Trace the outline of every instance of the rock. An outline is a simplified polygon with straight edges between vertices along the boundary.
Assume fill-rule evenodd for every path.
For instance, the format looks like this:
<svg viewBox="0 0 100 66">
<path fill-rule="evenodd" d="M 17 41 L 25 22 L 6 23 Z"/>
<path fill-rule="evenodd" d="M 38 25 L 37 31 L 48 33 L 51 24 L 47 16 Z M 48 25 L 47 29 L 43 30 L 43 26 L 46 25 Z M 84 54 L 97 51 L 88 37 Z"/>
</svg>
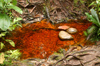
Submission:
<svg viewBox="0 0 100 66">
<path fill-rule="evenodd" d="M 73 38 L 70 34 L 65 31 L 60 31 L 59 34 L 60 39 L 73 39 Z"/>
<path fill-rule="evenodd" d="M 59 26 L 58 29 L 61 29 L 65 30 L 69 28 L 69 26 L 64 26 L 66 25 L 63 26 Z"/>
<path fill-rule="evenodd" d="M 73 34 L 78 32 L 76 28 L 70 28 L 66 30 L 68 31 L 67 32 L 71 34 Z"/>
</svg>

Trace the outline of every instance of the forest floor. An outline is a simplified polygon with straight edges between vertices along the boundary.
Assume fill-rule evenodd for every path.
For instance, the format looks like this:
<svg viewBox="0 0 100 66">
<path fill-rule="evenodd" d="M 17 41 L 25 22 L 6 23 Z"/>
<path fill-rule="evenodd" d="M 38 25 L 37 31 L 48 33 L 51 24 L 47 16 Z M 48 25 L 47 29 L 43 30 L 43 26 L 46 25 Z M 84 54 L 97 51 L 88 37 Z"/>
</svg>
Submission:
<svg viewBox="0 0 100 66">
<path fill-rule="evenodd" d="M 94 45 L 92 46 L 86 46 L 82 48 L 82 49 L 77 51 L 75 48 L 77 47 L 75 46 L 74 46 L 67 51 L 63 53 L 56 53 L 52 54 L 49 58 L 46 59 L 32 58 L 20 61 L 14 61 L 12 66 L 100 66 L 100 45 Z"/>
<path fill-rule="evenodd" d="M 52 24 L 65 22 L 66 23 L 71 19 L 75 19 L 73 20 L 77 22 L 78 19 L 79 21 L 80 22 L 85 23 L 84 20 L 86 20 L 85 12 L 89 12 L 89 8 L 87 8 L 87 6 L 83 4 L 80 7 L 80 3 L 78 6 L 75 6 L 71 0 L 70 1 L 66 0 L 65 2 L 58 0 L 53 0 L 55 1 L 50 0 L 50 2 L 47 2 L 48 4 L 45 3 L 44 0 L 26 0 L 28 1 L 24 0 L 18 0 L 18 6 L 23 10 L 23 14 L 22 15 L 17 13 L 14 11 L 13 10 L 13 15 L 16 16 L 21 16 L 23 18 L 22 23 L 29 23 L 34 24 L 32 23 L 40 22 L 44 19 L 45 19 L 49 20 L 46 22 L 51 22 Z M 42 59 L 38 58 L 28 58 L 26 59 L 13 61 L 13 65 L 11 66 L 100 66 L 100 41 L 96 42 L 94 43 L 96 44 L 85 45 L 83 46 L 80 44 L 74 46 L 70 46 L 70 44 L 68 49 L 67 47 L 67 51 L 64 49 L 63 48 L 61 49 L 57 52 L 55 52 L 47 58 Z M 45 25 L 44 27 L 46 27 Z M 49 4 L 51 5 L 48 5 Z M 69 8 L 66 8 L 67 7 Z M 84 9 L 81 9 L 82 8 Z"/>
</svg>

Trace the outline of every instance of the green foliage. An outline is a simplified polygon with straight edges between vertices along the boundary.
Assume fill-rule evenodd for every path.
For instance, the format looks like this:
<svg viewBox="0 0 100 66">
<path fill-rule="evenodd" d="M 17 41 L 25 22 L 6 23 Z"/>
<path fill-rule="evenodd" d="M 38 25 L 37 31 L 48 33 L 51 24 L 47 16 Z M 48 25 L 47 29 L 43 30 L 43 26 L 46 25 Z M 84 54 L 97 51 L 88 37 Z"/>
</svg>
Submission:
<svg viewBox="0 0 100 66">
<path fill-rule="evenodd" d="M 1 32 L 0 37 L 3 40 L 9 43 L 11 46 L 15 47 L 15 43 L 12 40 L 5 39 L 4 36 L 6 36 L 7 33 L 9 33 L 9 31 L 13 31 L 17 26 L 23 27 L 21 25 L 19 21 L 22 20 L 22 18 L 19 18 L 18 17 L 14 19 L 13 19 L 13 22 L 11 22 L 9 28 L 7 28 L 8 30 Z M 3 49 L 5 46 L 3 42 L 0 42 L 0 50 Z M 8 31 L 8 30 L 10 30 Z"/>
<path fill-rule="evenodd" d="M 73 0 L 75 6 L 78 6 L 79 4 L 84 4 L 85 6 L 89 6 L 91 2 L 94 2 L 95 0 Z M 77 4 L 78 4 L 78 5 Z"/>
<path fill-rule="evenodd" d="M 5 57 L 15 60 L 13 59 L 19 59 L 19 58 L 21 55 L 20 50 L 16 49 L 17 50 L 10 50 L 5 52 Z"/>
<path fill-rule="evenodd" d="M 19 13 L 22 14 L 22 10 L 18 7 L 16 6 L 17 2 L 16 0 L 0 0 L 0 12 L 3 13 L 9 14 L 11 9 L 13 9 Z"/>
<path fill-rule="evenodd" d="M 9 10 L 10 9 L 13 9 L 19 13 L 22 14 L 23 13 L 21 9 L 18 7 L 12 4 L 11 4 L 7 6 Z"/>
<path fill-rule="evenodd" d="M 1 39 L 0 44 L 0 50 L 2 50 L 5 46 L 4 42 L 6 42 L 10 44 L 11 46 L 15 47 L 15 43 L 11 40 L 7 39 L 5 39 L 5 36 L 10 32 L 8 31 L 12 31 L 18 26 L 22 27 L 20 22 L 19 21 L 23 19 L 18 17 L 17 18 L 12 16 L 12 10 L 14 10 L 19 13 L 22 14 L 22 10 L 18 7 L 15 5 L 17 5 L 17 1 L 15 0 L 0 0 L 0 41 Z M 18 59 L 21 54 L 19 51 L 20 50 L 12 50 L 4 52 L 5 58 L 6 59 L 2 61 L 4 61 L 2 65 L 1 63 L 0 66 L 9 66 L 13 63 L 11 63 L 13 59 Z"/>
<path fill-rule="evenodd" d="M 3 53 L 5 55 L 0 59 L 3 63 L 3 65 L 1 62 L 0 66 L 11 66 L 12 65 L 12 61 L 15 60 L 19 59 L 21 55 L 21 54 L 18 49 L 14 50 L 10 50 Z M 2 54 L 1 52 L 0 55 Z M 3 60 L 1 60 L 1 59 L 2 59 Z M 4 59 L 5 59 L 5 60 L 4 61 Z"/>
<path fill-rule="evenodd" d="M 21 23 L 19 21 L 23 19 L 18 17 L 16 18 L 14 18 L 12 23 L 10 25 L 8 29 L 8 30 L 12 31 L 18 26 L 22 27 Z"/>
<path fill-rule="evenodd" d="M 1 42 L 0 46 L 0 50 L 4 48 L 5 44 L 4 46 L 4 43 Z"/>
<path fill-rule="evenodd" d="M 63 53 L 64 49 L 60 48 L 61 49 L 57 51 L 60 53 Z"/>
<path fill-rule="evenodd" d="M 89 21 L 92 22 L 99 27 L 100 27 L 100 24 L 98 16 L 95 10 L 93 9 L 89 10 L 91 11 L 91 15 L 88 13 L 84 13 L 86 14 Z"/>
<path fill-rule="evenodd" d="M 92 41 L 96 41 L 100 40 L 100 36 L 99 38 L 100 34 L 100 21 L 99 17 L 100 19 L 99 14 L 98 8 L 97 6 L 94 11 L 94 9 L 89 10 L 91 11 L 91 14 L 87 13 L 85 13 L 87 17 L 88 20 L 93 23 L 93 25 L 85 31 L 84 30 L 84 34 L 88 37 L 86 38 L 89 39 Z M 99 6 L 98 5 L 100 2 L 99 0 L 96 0 L 97 4 L 95 5 Z M 93 2 L 88 6 L 94 5 L 95 3 Z M 95 7 L 96 6 L 94 6 L 94 7 Z M 95 12 L 95 10 L 96 10 L 96 11 Z"/>
<path fill-rule="evenodd" d="M 0 29 L 4 31 L 6 31 L 9 27 L 12 20 L 12 16 L 11 9 L 15 10 L 16 11 L 21 14 L 22 14 L 22 10 L 18 7 L 16 6 L 17 2 L 16 0 L 0 0 Z"/>
<path fill-rule="evenodd" d="M 100 0 L 96 0 L 92 2 L 89 6 L 89 7 L 92 6 L 93 10 L 94 8 L 97 13 L 100 19 Z"/>
<path fill-rule="evenodd" d="M 83 4 L 86 2 L 83 0 L 74 0 L 74 2 L 76 5 L 79 1 L 82 5 Z"/>
<path fill-rule="evenodd" d="M 20 26 L 21 28 L 21 23 L 19 21 L 23 19 L 18 17 L 16 18 L 15 19 L 12 15 L 12 11 L 11 13 L 12 9 L 16 11 L 21 14 L 22 14 L 22 10 L 18 7 L 15 5 L 17 5 L 17 1 L 15 0 L 0 0 L 0 39 L 2 39 L 2 40 L 7 42 L 14 47 L 15 47 L 15 45 L 13 41 L 11 40 L 6 39 L 3 37 L 5 37 L 8 32 L 9 34 L 9 31 L 13 31 L 17 26 Z M 3 42 L 0 42 L 0 50 L 4 48 L 2 47 L 5 47 Z"/>
<path fill-rule="evenodd" d="M 10 17 L 8 15 L 4 14 L 1 14 L 0 12 L 0 26 L 1 30 L 5 31 L 9 28 L 11 21 L 10 22 Z"/>
<path fill-rule="evenodd" d="M 5 41 L 10 43 L 11 45 L 11 46 L 15 47 L 15 43 L 11 40 L 7 39 Z"/>
</svg>

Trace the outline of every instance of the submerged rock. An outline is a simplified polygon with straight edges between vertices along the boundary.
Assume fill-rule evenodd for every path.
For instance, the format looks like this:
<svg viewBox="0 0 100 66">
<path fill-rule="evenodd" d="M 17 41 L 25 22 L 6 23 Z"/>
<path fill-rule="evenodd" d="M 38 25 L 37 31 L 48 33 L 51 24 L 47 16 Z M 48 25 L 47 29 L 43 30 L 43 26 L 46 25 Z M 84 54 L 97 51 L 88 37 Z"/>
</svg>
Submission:
<svg viewBox="0 0 100 66">
<path fill-rule="evenodd" d="M 59 34 L 60 39 L 73 39 L 73 38 L 70 34 L 65 31 L 60 31 Z"/>
<path fill-rule="evenodd" d="M 75 28 L 70 28 L 66 30 L 68 31 L 67 32 L 71 34 L 77 33 L 77 29 Z"/>
</svg>

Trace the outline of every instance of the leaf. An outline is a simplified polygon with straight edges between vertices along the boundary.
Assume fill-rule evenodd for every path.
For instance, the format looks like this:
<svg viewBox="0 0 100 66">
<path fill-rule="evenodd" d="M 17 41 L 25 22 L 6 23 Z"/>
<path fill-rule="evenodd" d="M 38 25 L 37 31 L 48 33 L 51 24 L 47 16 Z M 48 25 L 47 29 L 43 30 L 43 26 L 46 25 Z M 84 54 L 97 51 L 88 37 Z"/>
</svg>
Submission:
<svg viewBox="0 0 100 66">
<path fill-rule="evenodd" d="M 19 21 L 23 19 L 19 17 L 18 17 L 14 19 L 14 23 L 18 22 Z"/>
<path fill-rule="evenodd" d="M 97 21 L 100 26 L 100 24 L 99 19 L 97 14 L 95 10 L 93 9 L 90 10 L 92 15 Z"/>
<path fill-rule="evenodd" d="M 95 4 L 95 2 L 92 2 L 89 6 L 89 7 Z"/>
<path fill-rule="evenodd" d="M 74 3 L 77 4 L 78 0 L 74 0 Z"/>
<path fill-rule="evenodd" d="M 17 5 L 17 1 L 16 0 L 12 0 L 12 3 L 13 5 Z"/>
<path fill-rule="evenodd" d="M 87 15 L 88 20 L 95 24 L 99 27 L 100 26 L 97 21 L 93 16 L 88 13 L 84 13 Z"/>
<path fill-rule="evenodd" d="M 4 43 L 1 42 L 0 46 L 0 50 L 4 48 L 5 44 L 4 46 Z"/>
<path fill-rule="evenodd" d="M 1 8 L 0 9 L 3 8 L 3 4 L 4 3 L 0 2 L 0 6 Z"/>
<path fill-rule="evenodd" d="M 22 27 L 22 25 L 21 24 L 17 24 L 17 26 Z"/>
<path fill-rule="evenodd" d="M 0 38 L 6 35 L 7 32 L 1 32 L 0 37 Z"/>
<path fill-rule="evenodd" d="M 80 1 L 83 5 L 85 1 L 81 0 Z"/>
<path fill-rule="evenodd" d="M 97 32 L 98 36 L 100 35 L 100 27 Z"/>
<path fill-rule="evenodd" d="M 13 0 L 4 0 L 6 4 L 7 2 L 8 4 Z"/>
<path fill-rule="evenodd" d="M 5 41 L 10 43 L 11 46 L 15 47 L 15 43 L 11 40 L 7 39 Z"/>
<path fill-rule="evenodd" d="M 9 56 L 10 57 L 8 58 L 17 59 L 21 56 L 20 50 L 16 49 L 17 50 L 10 50 L 6 52 Z M 11 55 L 9 55 L 9 54 L 10 54 Z"/>
<path fill-rule="evenodd" d="M 1 30 L 6 31 L 9 27 L 11 22 L 10 21 L 10 17 L 6 14 L 1 14 L 0 12 L 0 26 Z"/>
<path fill-rule="evenodd" d="M 20 8 L 12 4 L 8 5 L 8 7 L 9 9 L 13 9 L 19 13 L 22 14 L 23 12 Z"/>
<path fill-rule="evenodd" d="M 99 6 L 100 4 L 100 0 L 98 4 Z"/>
<path fill-rule="evenodd" d="M 92 34 L 91 33 L 96 31 L 97 29 L 97 27 L 93 25 L 93 26 L 90 27 L 87 31 L 88 34 Z"/>
<path fill-rule="evenodd" d="M 10 26 L 8 30 L 12 31 L 13 30 L 18 26 L 22 27 L 21 23 L 19 21 L 23 19 L 18 17 L 16 18 L 14 18 L 14 19 Z"/>
<path fill-rule="evenodd" d="M 1 3 L 4 3 L 4 0 L 0 0 Z"/>
<path fill-rule="evenodd" d="M 4 53 L 1 53 L 0 56 L 0 64 L 3 64 L 4 60 L 5 60 L 4 55 Z"/>
<path fill-rule="evenodd" d="M 83 31 L 84 35 L 87 36 L 88 35 L 86 31 Z"/>
</svg>

